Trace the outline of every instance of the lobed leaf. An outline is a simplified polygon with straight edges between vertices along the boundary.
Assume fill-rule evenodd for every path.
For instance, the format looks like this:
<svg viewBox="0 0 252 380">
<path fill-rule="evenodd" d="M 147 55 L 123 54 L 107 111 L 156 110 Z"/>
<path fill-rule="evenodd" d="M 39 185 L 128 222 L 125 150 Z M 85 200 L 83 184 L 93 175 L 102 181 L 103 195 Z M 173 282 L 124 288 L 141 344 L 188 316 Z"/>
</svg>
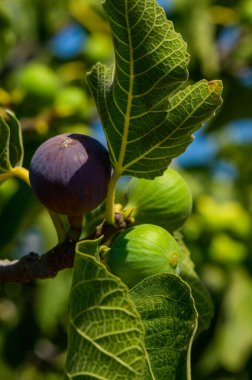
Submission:
<svg viewBox="0 0 252 380">
<path fill-rule="evenodd" d="M 144 330 L 141 320 L 129 295 L 126 286 L 116 277 L 109 273 L 106 269 L 95 257 L 98 253 L 99 240 L 82 242 L 77 245 L 76 257 L 74 267 L 73 281 L 70 300 L 70 320 L 68 349 L 66 361 L 66 372 L 65 379 L 84 380 L 88 379 L 115 380 L 141 380 L 146 357 L 144 350 Z"/>
<path fill-rule="evenodd" d="M 140 315 L 145 327 L 145 346 L 148 357 L 146 364 L 143 380 L 190 380 L 190 354 L 192 341 L 197 327 L 197 313 L 189 286 L 179 277 L 173 274 L 164 274 L 152 276 L 147 278 L 131 290 L 130 294 Z"/>
<path fill-rule="evenodd" d="M 204 80 L 180 90 L 180 85 L 188 78 L 187 68 L 189 56 L 186 50 L 186 45 L 179 34 L 175 32 L 172 23 L 168 21 L 163 9 L 153 0 L 116 0 L 104 0 L 103 6 L 112 30 L 115 54 L 115 64 L 110 67 L 98 63 L 87 76 L 87 80 L 96 103 L 107 139 L 111 160 L 117 176 L 124 174 L 147 178 L 152 178 L 163 173 L 173 158 L 181 154 L 192 141 L 192 133 L 201 126 L 204 121 L 210 118 L 221 103 L 221 97 L 222 85 L 220 81 L 208 82 Z"/>
</svg>

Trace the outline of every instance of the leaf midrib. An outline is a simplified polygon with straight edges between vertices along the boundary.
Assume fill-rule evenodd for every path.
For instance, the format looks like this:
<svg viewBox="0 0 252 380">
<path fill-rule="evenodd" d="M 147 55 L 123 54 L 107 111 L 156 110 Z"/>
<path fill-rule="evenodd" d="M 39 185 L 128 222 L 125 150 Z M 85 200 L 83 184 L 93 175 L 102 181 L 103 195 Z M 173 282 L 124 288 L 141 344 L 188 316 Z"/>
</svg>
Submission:
<svg viewBox="0 0 252 380">
<path fill-rule="evenodd" d="M 105 355 L 110 358 L 116 362 L 124 368 L 128 370 L 130 373 L 137 374 L 136 370 L 129 365 L 124 361 L 111 352 L 107 350 L 98 343 L 96 342 L 85 333 L 84 331 L 77 327 L 73 320 L 71 316 L 70 315 L 69 322 L 73 328 L 81 337 L 87 341 L 96 349 L 101 352 Z M 133 347 L 132 346 L 128 348 L 130 349 L 129 350 Z"/>
<path fill-rule="evenodd" d="M 133 98 L 134 78 L 134 62 L 131 31 L 128 14 L 128 1 L 126 0 L 125 5 L 125 17 L 128 34 L 128 44 L 130 56 L 129 69 L 130 67 L 129 83 L 129 87 L 127 105 L 124 122 L 124 126 L 121 146 L 117 164 L 115 171 L 116 171 L 118 176 L 120 176 L 123 170 L 123 163 L 125 155 L 127 144 L 129 131 L 130 121 L 130 117 L 132 105 Z"/>
</svg>

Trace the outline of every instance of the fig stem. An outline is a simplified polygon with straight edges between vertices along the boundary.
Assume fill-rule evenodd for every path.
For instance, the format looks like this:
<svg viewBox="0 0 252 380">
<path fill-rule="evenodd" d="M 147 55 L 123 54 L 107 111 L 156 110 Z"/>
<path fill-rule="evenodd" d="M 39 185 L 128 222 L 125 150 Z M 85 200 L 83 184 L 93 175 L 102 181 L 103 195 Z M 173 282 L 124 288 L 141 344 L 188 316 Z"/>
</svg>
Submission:
<svg viewBox="0 0 252 380">
<path fill-rule="evenodd" d="M 67 238 L 70 240 L 74 241 L 78 241 L 80 237 L 82 232 L 83 214 L 82 215 L 72 216 L 68 216 L 68 221 L 70 225 L 70 230 L 68 231 Z"/>
<path fill-rule="evenodd" d="M 114 225 L 115 223 L 114 214 L 114 210 L 115 192 L 116 184 L 121 174 L 122 173 L 119 173 L 115 170 L 111 177 L 108 187 L 107 197 L 106 200 L 106 211 L 105 218 L 107 223 L 110 224 Z"/>
<path fill-rule="evenodd" d="M 10 176 L 13 176 L 19 178 L 25 182 L 28 186 L 30 186 L 29 175 L 29 171 L 26 169 L 22 167 L 17 167 L 19 166 L 12 168 L 10 172 Z"/>
<path fill-rule="evenodd" d="M 56 231 L 59 243 L 63 243 L 66 241 L 67 235 L 67 231 L 64 225 L 60 215 L 48 209 L 47 210 L 50 216 Z"/>
<path fill-rule="evenodd" d="M 0 174 L 0 182 L 2 182 L 10 178 L 11 177 L 13 176 L 10 174 L 12 172 L 7 172 L 5 173 Z"/>
</svg>

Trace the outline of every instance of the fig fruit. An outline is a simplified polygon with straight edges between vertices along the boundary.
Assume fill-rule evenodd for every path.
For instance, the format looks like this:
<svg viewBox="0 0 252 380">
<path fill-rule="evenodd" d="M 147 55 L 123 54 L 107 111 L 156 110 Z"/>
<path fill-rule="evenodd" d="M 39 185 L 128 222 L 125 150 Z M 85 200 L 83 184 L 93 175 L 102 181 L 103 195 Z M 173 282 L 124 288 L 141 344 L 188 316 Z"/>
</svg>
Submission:
<svg viewBox="0 0 252 380">
<path fill-rule="evenodd" d="M 49 139 L 40 146 L 35 153 L 31 161 L 30 168 L 30 180 L 32 189 L 42 204 L 50 210 L 60 214 L 75 216 L 76 215 L 81 215 L 95 208 L 105 199 L 107 192 L 107 188 L 111 173 L 111 166 L 108 152 L 104 146 L 94 138 L 80 134 L 69 134 L 58 135 Z"/>
<path fill-rule="evenodd" d="M 124 283 L 130 288 L 149 276 L 166 272 L 179 274 L 179 265 L 182 259 L 182 255 L 178 244 L 171 234 L 160 226 L 149 224 L 143 224 L 131 227 L 118 235 L 113 242 L 110 250 L 105 253 L 104 259 L 108 267 L 112 273 L 121 278 Z"/>
<path fill-rule="evenodd" d="M 125 207 L 125 211 L 132 209 L 131 216 L 133 216 L 136 224 L 152 223 L 162 227 L 171 232 L 173 232 L 184 224 L 191 212 L 192 204 L 192 197 L 189 187 L 179 173 L 172 169 L 168 168 L 162 176 L 157 177 L 153 180 L 134 178 L 129 182 L 126 195 L 127 199 L 127 203 Z"/>
</svg>

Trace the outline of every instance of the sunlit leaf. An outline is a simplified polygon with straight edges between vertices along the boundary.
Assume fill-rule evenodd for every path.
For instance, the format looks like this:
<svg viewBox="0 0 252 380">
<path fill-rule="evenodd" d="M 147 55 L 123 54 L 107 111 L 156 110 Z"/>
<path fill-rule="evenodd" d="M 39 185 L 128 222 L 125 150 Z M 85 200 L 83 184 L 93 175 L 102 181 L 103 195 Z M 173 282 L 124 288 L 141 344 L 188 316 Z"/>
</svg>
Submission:
<svg viewBox="0 0 252 380">
<path fill-rule="evenodd" d="M 70 300 L 69 333 L 68 350 L 66 362 L 66 372 L 65 379 L 85 380 L 90 379 L 117 380 L 124 379 L 141 380 L 146 357 L 144 350 L 144 330 L 141 320 L 129 295 L 127 287 L 118 279 L 109 273 L 104 266 L 94 258 L 97 254 L 99 241 L 86 241 L 78 244 L 74 267 L 73 282 Z"/>
<path fill-rule="evenodd" d="M 189 286 L 179 277 L 175 275 L 166 273 L 149 277 L 133 288 L 130 294 L 136 305 L 137 309 L 140 314 L 145 327 L 145 345 L 148 357 L 143 378 L 145 380 L 176 380 L 174 379 L 186 380 L 190 380 L 190 354 L 191 346 L 195 331 L 197 327 L 197 314 Z"/>
<path fill-rule="evenodd" d="M 12 167 L 17 166 L 21 166 L 23 162 L 23 154 L 24 156 L 23 148 L 23 144 L 21 127 L 19 122 L 15 116 L 11 111 L 7 111 L 7 115 L 9 116 L 8 123 L 10 131 L 10 137 L 9 152 L 10 160 Z"/>
<path fill-rule="evenodd" d="M 179 87 L 187 78 L 187 67 L 189 59 L 185 44 L 180 35 L 174 31 L 172 23 L 167 20 L 163 9 L 153 0 L 130 0 L 113 2 L 112 0 L 105 0 L 103 6 L 112 30 L 115 54 L 115 65 L 111 67 L 98 63 L 88 75 L 87 80 L 96 102 L 103 125 L 107 139 L 111 158 L 116 175 L 126 174 L 146 178 L 153 178 L 164 171 L 173 158 L 181 154 L 192 141 L 192 132 L 199 128 L 205 120 L 209 119 L 214 113 L 215 109 L 221 104 L 221 96 L 222 86 L 220 81 L 208 82 L 204 80 L 178 91 Z"/>
<path fill-rule="evenodd" d="M 0 175 L 10 171 L 14 166 L 21 166 L 23 161 L 23 144 L 20 124 L 15 117 L 15 116 L 11 111 L 7 111 L 7 115 L 9 116 L 8 120 L 8 124 L 1 116 L 0 119 Z"/>
<path fill-rule="evenodd" d="M 0 116 L 0 174 L 7 172 L 11 170 L 11 166 L 9 158 L 9 150 L 10 134 L 10 130 L 7 124 L 4 119 Z"/>
</svg>

